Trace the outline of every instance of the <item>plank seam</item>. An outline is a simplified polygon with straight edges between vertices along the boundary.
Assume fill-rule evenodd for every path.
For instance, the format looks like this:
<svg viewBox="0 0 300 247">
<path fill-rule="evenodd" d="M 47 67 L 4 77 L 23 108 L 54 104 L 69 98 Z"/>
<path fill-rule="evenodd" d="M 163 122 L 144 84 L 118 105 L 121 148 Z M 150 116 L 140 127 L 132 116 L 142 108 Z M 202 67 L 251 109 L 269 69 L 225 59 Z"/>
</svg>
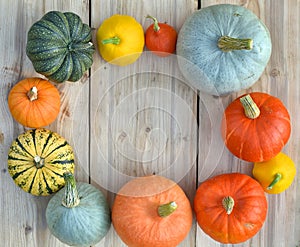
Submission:
<svg viewBox="0 0 300 247">
<path fill-rule="evenodd" d="M 91 84 L 92 68 L 89 68 L 89 81 L 88 79 L 89 86 L 89 90 L 88 108 L 88 117 L 89 121 L 88 126 L 88 145 L 89 149 L 88 156 L 88 183 L 91 183 L 91 175 L 90 177 L 91 171 L 91 144 L 91 122 L 91 96 L 92 98 L 91 91 Z M 92 0 L 89 0 L 88 5 L 89 3 L 89 8 L 88 6 L 89 12 L 89 26 L 92 27 L 92 10 L 91 8 L 92 4 Z M 93 32 L 93 29 L 92 30 Z"/>
</svg>

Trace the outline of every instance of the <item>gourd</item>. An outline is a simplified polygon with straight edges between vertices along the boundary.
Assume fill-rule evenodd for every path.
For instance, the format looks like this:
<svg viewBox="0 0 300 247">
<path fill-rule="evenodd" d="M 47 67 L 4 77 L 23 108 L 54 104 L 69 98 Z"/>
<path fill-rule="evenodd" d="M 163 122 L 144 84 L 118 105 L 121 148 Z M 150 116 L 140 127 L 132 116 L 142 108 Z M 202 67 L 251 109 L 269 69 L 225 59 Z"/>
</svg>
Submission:
<svg viewBox="0 0 300 247">
<path fill-rule="evenodd" d="M 205 233 L 218 242 L 226 244 L 228 243 L 235 244 L 243 242 L 254 236 L 261 228 L 265 221 L 267 213 L 267 201 L 264 191 L 258 182 L 249 176 L 241 173 L 229 173 L 215 176 L 205 181 L 198 187 L 194 200 L 194 208 L 198 224 Z"/>
<path fill-rule="evenodd" d="M 39 78 L 26 78 L 26 79 L 19 81 L 11 90 L 8 97 L 8 105 L 11 113 L 15 120 L 24 126 L 32 128 L 38 128 L 46 126 L 53 122 L 56 118 L 59 112 L 60 108 L 60 95 L 58 90 L 49 81 Z"/>
<path fill-rule="evenodd" d="M 296 174 L 296 168 L 294 163 L 292 159 L 284 153 L 281 152 L 273 158 L 267 161 L 261 162 L 255 162 L 252 172 L 255 179 L 258 180 L 265 192 L 271 194 L 278 194 L 284 191 L 289 188 L 293 181 Z"/>
<path fill-rule="evenodd" d="M 226 4 L 220 4 L 203 8 L 194 12 L 186 19 L 178 35 L 176 51 L 178 60 L 179 68 L 189 84 L 195 88 L 206 93 L 219 96 L 225 95 L 251 87 L 259 78 L 263 72 L 269 60 L 271 53 L 272 47 L 269 30 L 255 14 L 242 6 Z"/>
<path fill-rule="evenodd" d="M 45 76 L 50 80 L 59 83 L 66 81 L 78 81 L 91 66 L 93 62 L 93 58 L 92 56 L 95 50 L 93 43 L 91 41 L 92 36 L 90 27 L 82 22 L 81 18 L 77 14 L 70 12 L 63 13 L 58 11 L 50 11 L 30 27 L 27 36 L 26 53 L 33 64 L 35 71 Z"/>
<path fill-rule="evenodd" d="M 147 29 L 145 33 L 145 44 L 148 49 L 156 55 L 158 56 L 165 57 L 170 55 L 174 52 L 176 48 L 177 34 L 176 30 L 171 26 L 169 24 L 163 23 L 159 23 L 157 19 L 156 18 L 149 15 L 146 17 L 149 18 L 153 20 L 153 24 L 150 25 Z"/>
<path fill-rule="evenodd" d="M 63 174 L 66 171 L 74 172 L 74 155 L 72 147 L 68 144 L 66 140 L 58 134 L 47 129 L 31 129 L 19 135 L 13 143 L 12 143 L 8 153 L 8 171 L 16 184 L 25 191 L 37 196 L 46 196 L 56 192 L 62 188 L 65 184 Z"/>
<path fill-rule="evenodd" d="M 164 177 L 156 175 L 142 177 L 136 178 L 130 181 L 121 188 L 116 196 L 112 209 L 112 223 L 117 233 L 124 243 L 130 246 L 157 247 L 170 247 L 176 246 L 187 236 L 192 224 L 192 211 L 190 203 L 182 189 L 174 182 Z"/>
<path fill-rule="evenodd" d="M 55 194 L 50 200 L 46 209 L 46 222 L 51 233 L 62 242 L 71 246 L 89 246 L 94 245 L 100 241 L 107 233 L 111 225 L 110 210 L 107 202 L 102 192 L 90 184 L 84 183 L 76 182 L 73 174 L 69 172 L 65 172 L 64 175 L 65 183 L 65 187 Z"/>
<path fill-rule="evenodd" d="M 277 155 L 282 149 L 289 139 L 291 131 L 290 117 L 288 111 L 281 101 L 281 100 L 267 93 L 255 92 L 240 96 L 228 105 L 224 112 L 221 128 L 222 137 L 228 150 L 240 159 L 251 162 L 260 162 L 268 160 Z"/>
<path fill-rule="evenodd" d="M 98 46 L 98 50 L 103 59 L 108 62 L 115 65 L 122 66 L 128 65 L 133 63 L 139 58 L 142 53 L 144 45 L 144 32 L 141 24 L 136 21 L 133 17 L 126 15 L 122 15 L 116 14 L 104 20 L 98 29 L 96 37 Z"/>
</svg>

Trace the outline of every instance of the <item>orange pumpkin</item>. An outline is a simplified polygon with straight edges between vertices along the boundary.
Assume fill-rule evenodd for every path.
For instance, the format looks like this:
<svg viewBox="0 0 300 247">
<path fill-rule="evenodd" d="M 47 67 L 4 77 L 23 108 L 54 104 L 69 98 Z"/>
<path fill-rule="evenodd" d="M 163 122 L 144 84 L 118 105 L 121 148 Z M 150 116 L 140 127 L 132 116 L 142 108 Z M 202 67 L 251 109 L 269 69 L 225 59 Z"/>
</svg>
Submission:
<svg viewBox="0 0 300 247">
<path fill-rule="evenodd" d="M 259 183 L 248 175 L 237 173 L 226 174 L 218 175 L 205 181 L 198 187 L 194 201 L 194 208 L 198 223 L 202 230 L 212 238 L 217 241 L 223 243 L 229 243 L 234 244 L 243 242 L 252 237 L 261 229 L 266 218 L 267 212 L 267 201 L 264 191 Z"/>
<path fill-rule="evenodd" d="M 289 139 L 291 131 L 290 117 L 288 111 L 280 100 L 280 99 L 265 93 L 255 92 L 240 97 L 233 101 L 225 110 L 222 122 L 222 126 L 221 130 L 223 139 L 229 151 L 239 158 L 251 162 L 260 162 L 269 160 L 277 155 L 282 149 Z"/>
<path fill-rule="evenodd" d="M 11 113 L 15 120 L 24 126 L 32 128 L 38 128 L 46 126 L 53 122 L 56 118 L 59 112 L 60 108 L 60 96 L 59 92 L 56 87 L 46 80 L 39 78 L 27 78 L 17 83 L 11 90 L 8 97 L 8 105 Z"/>
<path fill-rule="evenodd" d="M 175 247 L 187 236 L 192 224 L 192 209 L 189 201 L 182 189 L 174 182 L 161 176 L 154 175 L 134 179 L 123 186 L 118 193 L 115 199 L 112 209 L 112 222 L 117 233 L 124 242 L 131 247 Z"/>
</svg>

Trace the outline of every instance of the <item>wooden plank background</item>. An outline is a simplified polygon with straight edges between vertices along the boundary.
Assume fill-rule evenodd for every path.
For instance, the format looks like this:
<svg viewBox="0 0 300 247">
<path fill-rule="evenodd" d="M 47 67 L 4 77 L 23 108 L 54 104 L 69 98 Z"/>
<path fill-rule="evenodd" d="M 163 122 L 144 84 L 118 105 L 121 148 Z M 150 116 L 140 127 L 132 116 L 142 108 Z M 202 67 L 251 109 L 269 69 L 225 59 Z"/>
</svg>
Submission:
<svg viewBox="0 0 300 247">
<path fill-rule="evenodd" d="M 76 176 L 78 180 L 92 183 L 105 193 L 111 206 L 115 193 L 121 185 L 133 177 L 154 173 L 164 175 L 177 181 L 182 187 L 192 202 L 195 191 L 199 183 L 216 174 L 235 171 L 251 174 L 252 165 L 234 158 L 224 147 L 219 135 L 219 121 L 224 108 L 234 99 L 245 91 L 220 98 L 212 97 L 195 91 L 186 85 L 177 67 L 175 55 L 164 59 L 153 56 L 146 51 L 135 64 L 122 68 L 106 64 L 95 52 L 93 68 L 77 83 L 65 83 L 57 86 L 61 93 L 62 105 L 60 114 L 55 122 L 47 127 L 65 137 L 75 149 L 77 165 Z M 230 3 L 245 6 L 258 15 L 270 30 L 273 45 L 272 56 L 264 73 L 256 84 L 246 92 L 260 91 L 269 93 L 281 99 L 289 110 L 292 122 L 292 135 L 284 150 L 300 168 L 300 115 L 297 111 L 300 105 L 300 41 L 300 0 L 242 0 L 204 0 L 197 2 L 190 0 L 155 0 L 151 1 L 81 0 L 19 0 L 8 1 L 0 0 L 0 33 L 0 161 L 0 213 L 1 217 L 0 234 L 1 246 L 26 247 L 60 247 L 65 246 L 50 234 L 45 221 L 45 209 L 50 198 L 31 196 L 16 187 L 7 171 L 7 154 L 12 141 L 27 129 L 13 121 L 7 106 L 7 95 L 14 84 L 25 77 L 40 76 L 35 72 L 25 52 L 27 32 L 32 24 L 50 10 L 71 11 L 76 13 L 96 31 L 103 20 L 116 13 L 132 15 L 146 28 L 151 22 L 144 18 L 148 14 L 155 16 L 161 21 L 173 25 L 178 32 L 186 17 L 198 8 L 220 3 Z M 300 247 L 300 180 L 299 172 L 292 186 L 285 192 L 279 195 L 267 195 L 269 206 L 268 217 L 261 231 L 249 241 L 234 246 L 247 247 L 253 246 L 264 247 Z M 214 247 L 223 246 L 206 236 L 194 221 L 190 234 L 180 245 L 185 247 L 198 246 Z M 108 234 L 97 246 L 113 247 L 124 246 L 112 227 Z"/>
</svg>

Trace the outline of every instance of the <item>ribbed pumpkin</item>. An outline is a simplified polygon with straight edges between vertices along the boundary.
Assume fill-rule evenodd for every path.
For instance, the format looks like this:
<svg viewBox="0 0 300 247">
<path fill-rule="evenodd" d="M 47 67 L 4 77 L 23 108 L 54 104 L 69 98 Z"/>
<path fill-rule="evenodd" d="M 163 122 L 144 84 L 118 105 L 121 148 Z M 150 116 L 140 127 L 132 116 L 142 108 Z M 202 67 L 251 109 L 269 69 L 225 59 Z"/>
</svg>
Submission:
<svg viewBox="0 0 300 247">
<path fill-rule="evenodd" d="M 212 238 L 217 241 L 225 244 L 229 243 L 234 244 L 243 242 L 254 236 L 262 227 L 265 221 L 267 213 L 267 200 L 264 191 L 258 182 L 249 176 L 241 173 L 230 173 L 228 174 L 220 174 L 205 181 L 198 187 L 194 201 L 194 208 L 198 223 L 202 230 Z"/>
<path fill-rule="evenodd" d="M 250 87 L 257 81 L 263 72 L 269 60 L 272 48 L 270 34 L 267 28 L 255 14 L 242 6 L 226 4 L 221 4 L 203 8 L 194 12 L 188 17 L 180 30 L 178 37 L 176 50 L 180 69 L 187 80 L 193 87 L 207 93 L 215 95 L 224 95 L 242 90 Z"/>
<path fill-rule="evenodd" d="M 282 149 L 290 137 L 291 129 L 290 117 L 288 111 L 281 101 L 280 99 L 266 93 L 254 92 L 239 97 L 229 104 L 225 110 L 222 122 L 221 131 L 224 142 L 229 151 L 239 158 L 251 162 L 260 162 L 268 160 L 276 156 Z"/>
<path fill-rule="evenodd" d="M 64 172 L 65 183 L 65 187 L 55 194 L 48 203 L 46 210 L 46 219 L 48 227 L 52 234 L 62 242 L 71 246 L 93 246 L 101 240 L 107 233 L 111 225 L 110 210 L 107 202 L 102 192 L 90 184 L 80 182 L 76 183 L 75 179 L 72 173 L 68 172 Z"/>
<path fill-rule="evenodd" d="M 44 75 L 52 81 L 60 83 L 66 81 L 78 81 L 91 66 L 93 62 L 94 45 L 91 41 L 91 29 L 88 25 L 83 23 L 80 17 L 74 13 L 70 12 L 63 13 L 58 11 L 50 11 L 44 15 L 41 19 L 32 25 L 28 32 L 27 39 L 26 52 L 33 65 L 36 72 Z"/>
<path fill-rule="evenodd" d="M 20 134 L 10 147 L 8 155 L 8 170 L 15 183 L 25 191 L 37 196 L 41 195 L 46 196 L 59 190 L 65 185 L 63 174 L 66 171 L 74 172 L 74 156 L 72 148 L 63 137 L 47 129 L 31 129 L 22 134 Z"/>
<path fill-rule="evenodd" d="M 187 236 L 192 224 L 192 209 L 189 201 L 182 189 L 174 182 L 161 176 L 154 175 L 137 178 L 130 181 L 121 188 L 115 199 L 112 210 L 112 222 L 117 233 L 124 242 L 126 244 L 131 247 L 175 247 Z"/>
<path fill-rule="evenodd" d="M 39 78 L 27 78 L 22 80 L 15 85 L 10 92 L 8 98 L 8 105 L 11 113 L 15 120 L 20 123 L 24 126 L 32 128 L 38 128 L 46 126 L 53 122 L 56 118 L 59 112 L 60 108 L 60 95 L 58 90 L 49 81 Z"/>
</svg>

